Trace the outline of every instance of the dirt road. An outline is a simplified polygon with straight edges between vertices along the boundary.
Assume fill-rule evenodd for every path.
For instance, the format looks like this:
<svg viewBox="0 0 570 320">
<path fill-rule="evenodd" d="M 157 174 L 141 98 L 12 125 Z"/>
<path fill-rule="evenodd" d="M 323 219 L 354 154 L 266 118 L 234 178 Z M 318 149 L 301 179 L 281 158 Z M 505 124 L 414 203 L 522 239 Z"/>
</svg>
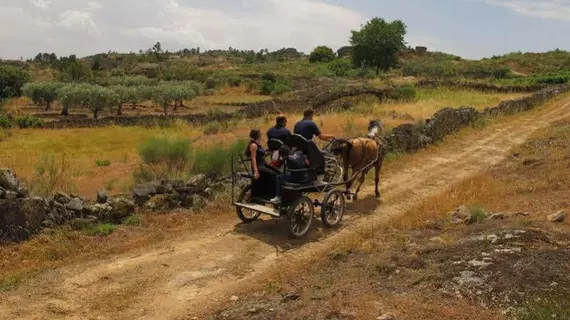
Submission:
<svg viewBox="0 0 570 320">
<path fill-rule="evenodd" d="M 421 161 L 413 161 L 415 165 L 400 171 L 387 173 L 382 180 L 383 203 L 380 207 L 375 197 L 366 197 L 351 205 L 342 228 L 336 231 L 328 231 L 316 226 L 309 239 L 299 243 L 287 240 L 285 228 L 279 222 L 266 220 L 246 226 L 239 224 L 236 218 L 214 229 L 190 235 L 166 247 L 150 248 L 143 253 L 117 256 L 104 260 L 69 266 L 44 273 L 20 286 L 17 290 L 0 295 L 0 319 L 193 319 L 204 319 L 211 305 L 229 300 L 235 290 L 256 280 L 265 272 L 278 267 L 281 261 L 301 263 L 306 259 L 332 250 L 338 241 L 347 241 L 352 235 L 379 223 L 391 216 L 403 213 L 424 198 L 438 193 L 459 180 L 491 166 L 504 158 L 511 147 L 522 142 L 535 130 L 553 121 L 570 115 L 570 99 L 552 102 L 531 112 L 510 117 L 487 127 L 480 132 L 447 142 L 444 147 L 417 155 Z"/>
</svg>

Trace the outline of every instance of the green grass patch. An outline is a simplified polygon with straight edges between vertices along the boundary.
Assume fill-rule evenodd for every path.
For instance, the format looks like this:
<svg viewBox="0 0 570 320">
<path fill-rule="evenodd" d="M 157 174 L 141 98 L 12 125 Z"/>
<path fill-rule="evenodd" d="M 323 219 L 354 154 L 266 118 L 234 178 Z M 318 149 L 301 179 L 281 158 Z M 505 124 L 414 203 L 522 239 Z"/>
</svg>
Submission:
<svg viewBox="0 0 570 320">
<path fill-rule="evenodd" d="M 99 159 L 95 160 L 96 167 L 107 167 L 111 165 L 111 161 L 106 159 L 105 160 Z"/>
<path fill-rule="evenodd" d="M 87 235 L 92 236 L 107 236 L 113 233 L 117 228 L 117 226 L 112 224 L 97 224 L 86 228 L 86 230 L 85 231 Z"/>
<path fill-rule="evenodd" d="M 134 215 L 127 217 L 123 222 L 123 224 L 131 226 L 139 226 L 142 224 L 142 220 L 140 216 L 136 215 Z"/>
</svg>

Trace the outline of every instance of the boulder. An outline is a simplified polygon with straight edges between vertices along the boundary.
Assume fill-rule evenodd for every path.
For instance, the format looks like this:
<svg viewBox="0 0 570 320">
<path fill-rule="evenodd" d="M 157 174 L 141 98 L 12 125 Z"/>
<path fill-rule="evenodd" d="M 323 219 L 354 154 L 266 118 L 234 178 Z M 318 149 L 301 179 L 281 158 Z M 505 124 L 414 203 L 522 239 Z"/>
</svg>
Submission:
<svg viewBox="0 0 570 320">
<path fill-rule="evenodd" d="M 96 200 L 98 204 L 103 204 L 107 202 L 108 198 L 108 196 L 105 190 L 102 190 L 97 192 L 97 196 Z"/>
<path fill-rule="evenodd" d="M 81 213 L 83 210 L 83 202 L 78 198 L 72 198 L 71 201 L 66 204 L 65 203 L 65 208 L 69 210 L 73 211 L 77 213 Z"/>
<path fill-rule="evenodd" d="M 158 194 L 149 199 L 145 204 L 144 207 L 146 210 L 157 211 L 165 210 L 169 210 L 181 207 L 182 203 L 181 197 L 176 194 Z"/>
<path fill-rule="evenodd" d="M 16 199 L 18 196 L 17 192 L 15 192 L 10 190 L 6 190 L 4 193 L 4 197 L 2 198 L 7 199 Z"/>
<path fill-rule="evenodd" d="M 208 187 L 209 179 L 204 174 L 200 174 L 192 177 L 186 182 L 186 187 L 189 189 L 185 192 L 192 193 L 198 193 L 203 191 Z"/>
<path fill-rule="evenodd" d="M 560 210 L 560 211 L 554 213 L 548 216 L 548 220 L 553 223 L 558 222 L 562 222 L 566 219 L 567 215 L 567 214 L 564 210 Z"/>
<path fill-rule="evenodd" d="M 136 185 L 133 191 L 133 197 L 137 205 L 141 206 L 153 196 L 153 195 L 157 194 L 157 185 L 154 183 L 146 183 L 142 184 Z"/>
<path fill-rule="evenodd" d="M 73 214 L 65 208 L 65 206 L 59 202 L 53 201 L 50 205 L 50 212 L 48 213 L 47 222 L 54 226 L 58 226 L 63 224 L 73 218 Z"/>
<path fill-rule="evenodd" d="M 103 220 L 107 220 L 112 214 L 113 209 L 111 205 L 107 203 L 101 204 L 102 203 L 98 203 L 93 205 L 85 207 L 84 209 L 84 213 L 88 215 L 96 217 L 99 219 Z"/>
<path fill-rule="evenodd" d="M 135 213 L 135 205 L 134 201 L 123 196 L 119 196 L 110 199 L 107 203 L 111 206 L 112 210 L 109 217 L 112 221 L 119 221 Z"/>
<path fill-rule="evenodd" d="M 16 176 L 14 172 L 12 170 L 5 168 L 0 168 L 0 187 L 10 191 L 16 192 L 18 191 L 19 181 Z"/>
<path fill-rule="evenodd" d="M 33 198 L 13 199 L 8 199 L 0 200 L 0 241 L 7 242 L 17 242 L 27 239 L 33 234 L 39 231 L 42 227 L 42 223 L 47 217 L 50 210 L 49 206 L 46 200 L 38 197 Z"/>
<path fill-rule="evenodd" d="M 69 195 L 65 193 L 61 192 L 59 192 L 54 195 L 54 200 L 64 205 L 65 205 L 70 202 L 73 198 Z"/>
<path fill-rule="evenodd" d="M 156 190 L 158 191 L 156 193 L 160 195 L 169 194 L 173 192 L 174 192 L 174 187 L 170 184 L 166 183 L 162 183 L 164 184 L 159 185 Z"/>
<path fill-rule="evenodd" d="M 16 191 L 14 192 L 17 192 L 18 197 L 24 198 L 28 196 L 29 195 L 29 191 L 28 187 L 26 183 L 20 180 Z"/>
</svg>

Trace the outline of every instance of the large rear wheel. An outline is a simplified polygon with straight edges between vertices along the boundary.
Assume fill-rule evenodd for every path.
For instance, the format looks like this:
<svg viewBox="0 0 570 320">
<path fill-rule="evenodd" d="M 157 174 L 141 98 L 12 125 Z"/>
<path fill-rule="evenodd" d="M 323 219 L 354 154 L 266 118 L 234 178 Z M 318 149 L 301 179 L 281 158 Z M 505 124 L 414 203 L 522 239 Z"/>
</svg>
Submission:
<svg viewBox="0 0 570 320">
<path fill-rule="evenodd" d="M 342 219 L 345 212 L 345 207 L 346 203 L 345 198 L 343 192 L 336 190 L 330 190 L 325 196 L 321 209 L 321 216 L 322 222 L 327 228 L 332 228 L 338 225 Z"/>
<path fill-rule="evenodd" d="M 261 213 L 253 210 L 237 207 L 237 214 L 240 219 L 245 223 L 250 223 L 258 219 Z M 246 204 L 251 203 L 251 190 L 252 188 L 250 184 L 243 189 L 238 197 L 237 202 Z"/>
<path fill-rule="evenodd" d="M 304 196 L 297 199 L 289 208 L 288 216 L 289 218 L 289 235 L 293 238 L 300 238 L 307 234 L 311 226 L 314 215 L 314 207 L 313 202 L 309 198 Z"/>
</svg>

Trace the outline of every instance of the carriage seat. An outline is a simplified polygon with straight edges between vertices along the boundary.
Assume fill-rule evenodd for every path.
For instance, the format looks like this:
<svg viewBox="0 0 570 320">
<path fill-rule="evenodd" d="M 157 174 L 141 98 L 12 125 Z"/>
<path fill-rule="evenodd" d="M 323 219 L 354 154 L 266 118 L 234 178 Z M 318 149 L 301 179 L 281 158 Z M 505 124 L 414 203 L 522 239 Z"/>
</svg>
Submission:
<svg viewBox="0 0 570 320">
<path fill-rule="evenodd" d="M 323 174 L 325 171 L 325 158 L 323 154 L 319 149 L 315 143 L 306 139 L 302 136 L 297 134 L 293 134 L 290 138 L 290 147 L 292 147 L 302 151 L 307 157 L 309 161 L 310 165 L 309 170 L 310 180 L 315 180 L 317 175 Z"/>
</svg>

